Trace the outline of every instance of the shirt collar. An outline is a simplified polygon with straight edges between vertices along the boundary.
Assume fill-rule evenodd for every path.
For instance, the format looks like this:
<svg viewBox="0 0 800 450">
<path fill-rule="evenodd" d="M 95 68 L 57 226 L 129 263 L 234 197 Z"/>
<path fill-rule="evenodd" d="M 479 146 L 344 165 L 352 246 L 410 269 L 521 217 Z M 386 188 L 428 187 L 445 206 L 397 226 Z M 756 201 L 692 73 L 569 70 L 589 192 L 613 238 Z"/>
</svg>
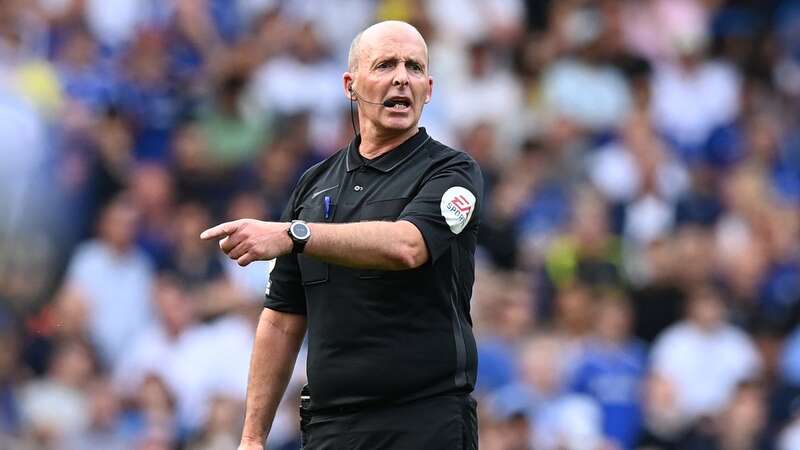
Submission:
<svg viewBox="0 0 800 450">
<path fill-rule="evenodd" d="M 389 172 L 409 157 L 430 139 L 424 127 L 420 127 L 418 132 L 398 146 L 393 149 L 374 159 L 370 160 L 362 157 L 359 153 L 359 147 L 361 140 L 361 136 L 357 135 L 349 145 L 347 151 L 346 165 L 347 173 L 355 170 L 364 165 L 365 161 L 367 166 L 374 168 L 382 172 Z"/>
</svg>

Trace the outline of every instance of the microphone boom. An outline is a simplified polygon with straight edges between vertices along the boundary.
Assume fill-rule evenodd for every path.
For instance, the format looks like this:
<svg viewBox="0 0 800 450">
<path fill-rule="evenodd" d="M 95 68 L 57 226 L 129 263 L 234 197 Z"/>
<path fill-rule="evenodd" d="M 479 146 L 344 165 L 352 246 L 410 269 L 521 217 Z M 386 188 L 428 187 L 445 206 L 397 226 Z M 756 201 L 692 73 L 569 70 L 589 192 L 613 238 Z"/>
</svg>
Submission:
<svg viewBox="0 0 800 450">
<path fill-rule="evenodd" d="M 361 96 L 353 89 L 351 89 L 351 91 L 359 101 L 362 101 L 366 103 L 378 105 L 382 105 L 382 106 L 390 108 L 395 106 L 395 105 L 399 103 L 389 99 L 388 99 L 382 102 L 374 102 L 366 100 Z"/>
</svg>

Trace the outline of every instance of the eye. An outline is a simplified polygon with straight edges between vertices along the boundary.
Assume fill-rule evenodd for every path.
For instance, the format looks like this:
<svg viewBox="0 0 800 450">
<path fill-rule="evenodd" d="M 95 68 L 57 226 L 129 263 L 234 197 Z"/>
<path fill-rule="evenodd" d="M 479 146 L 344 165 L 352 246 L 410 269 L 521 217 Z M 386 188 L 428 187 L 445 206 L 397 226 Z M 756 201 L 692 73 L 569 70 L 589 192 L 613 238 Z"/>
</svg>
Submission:
<svg viewBox="0 0 800 450">
<path fill-rule="evenodd" d="M 423 70 L 421 64 L 415 62 L 411 62 L 407 64 L 407 67 L 411 70 L 417 72 L 422 72 Z"/>
<path fill-rule="evenodd" d="M 376 69 L 380 69 L 378 70 L 385 69 L 389 69 L 393 67 L 394 65 L 394 63 L 390 61 L 381 61 L 383 62 L 379 62 L 376 66 Z"/>
</svg>

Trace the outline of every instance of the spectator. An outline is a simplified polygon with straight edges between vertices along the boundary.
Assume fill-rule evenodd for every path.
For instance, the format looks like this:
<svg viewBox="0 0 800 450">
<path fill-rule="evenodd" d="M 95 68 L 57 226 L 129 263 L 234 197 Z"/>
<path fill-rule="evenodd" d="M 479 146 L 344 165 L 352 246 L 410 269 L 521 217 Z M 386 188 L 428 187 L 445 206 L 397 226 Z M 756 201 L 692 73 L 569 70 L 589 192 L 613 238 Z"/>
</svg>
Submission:
<svg viewBox="0 0 800 450">
<path fill-rule="evenodd" d="M 677 413 L 688 423 L 705 416 L 712 416 L 720 412 L 733 397 L 738 383 L 758 375 L 761 367 L 761 359 L 751 339 L 740 329 L 726 323 L 727 308 L 719 291 L 711 285 L 699 285 L 690 292 L 685 319 L 664 331 L 653 346 L 651 367 L 654 373 L 674 388 Z M 714 355 L 714 359 L 709 359 L 709 355 Z"/>
<path fill-rule="evenodd" d="M 159 376 L 152 374 L 147 374 L 132 399 L 133 408 L 125 414 L 125 422 L 135 431 L 136 439 L 136 449 L 171 449 L 178 443 L 181 437 L 176 410 L 176 401 L 174 395 Z"/>
<path fill-rule="evenodd" d="M 219 300 L 230 299 L 239 305 L 243 304 L 248 305 L 262 302 L 264 293 L 267 287 L 267 280 L 274 261 L 257 261 L 245 267 L 241 267 L 234 261 L 221 255 L 226 276 L 231 282 L 232 290 L 220 296 Z M 252 192 L 243 192 L 232 198 L 227 215 L 227 220 L 233 220 L 240 217 L 263 218 L 268 217 L 265 203 L 258 193 Z"/>
<path fill-rule="evenodd" d="M 137 241 L 153 262 L 156 268 L 161 269 L 165 268 L 171 259 L 175 241 L 175 231 L 173 225 L 175 209 L 176 193 L 174 174 L 165 167 L 154 163 L 145 163 L 136 167 L 131 177 L 131 195 L 141 213 L 138 229 Z"/>
<path fill-rule="evenodd" d="M 476 390 L 487 393 L 518 381 L 517 376 L 519 369 L 517 359 L 521 349 L 519 343 L 531 330 L 536 318 L 536 309 L 529 282 L 523 273 L 484 272 L 479 274 L 481 282 L 476 292 L 474 309 L 478 326 L 482 330 L 478 346 L 478 357 L 485 363 L 478 368 L 478 382 Z"/>
<path fill-rule="evenodd" d="M 205 405 L 214 371 L 211 367 L 208 333 L 198 322 L 192 301 L 178 279 L 162 275 L 155 286 L 154 305 L 159 317 L 158 323 L 142 329 L 116 366 L 114 375 L 115 383 L 127 397 L 133 397 L 150 375 L 156 375 L 165 383 L 166 387 L 175 397 L 175 404 L 181 431 L 199 428 L 205 412 Z"/>
<path fill-rule="evenodd" d="M 34 375 L 40 376 L 46 373 L 50 361 L 61 342 L 72 340 L 91 341 L 89 306 L 80 292 L 76 289 L 65 288 L 58 292 L 50 305 L 44 308 L 32 319 L 28 325 L 25 347 L 24 362 L 27 369 L 31 370 Z"/>
<path fill-rule="evenodd" d="M 520 383 L 512 384 L 498 390 L 496 395 L 518 397 L 530 418 L 531 440 L 531 448 L 553 450 L 560 448 L 600 450 L 603 440 L 600 421 L 600 411 L 591 399 L 578 395 L 564 395 L 566 371 L 569 365 L 563 358 L 564 345 L 561 340 L 552 335 L 542 335 L 528 338 L 521 351 L 521 376 Z"/>
<path fill-rule="evenodd" d="M 89 409 L 88 382 L 96 372 L 97 366 L 90 347 L 84 342 L 74 340 L 61 342 L 52 357 L 47 373 L 43 378 L 31 380 L 23 386 L 20 396 L 20 406 L 23 422 L 30 433 L 31 441 L 38 445 L 58 448 L 65 443 L 65 439 L 71 435 L 83 432 L 90 422 Z"/>
<path fill-rule="evenodd" d="M 257 70 L 252 81 L 253 94 L 262 110 L 282 115 L 288 115 L 307 111 L 311 112 L 311 134 L 313 143 L 321 147 L 335 138 L 340 118 L 339 112 L 347 106 L 338 89 L 340 73 L 318 31 L 312 23 L 307 23 L 293 31 L 289 37 L 290 46 L 287 53 L 276 57 L 268 61 Z"/>
<path fill-rule="evenodd" d="M 587 189 L 577 193 L 570 225 L 565 234 L 552 242 L 547 254 L 546 267 L 548 280 L 557 287 L 564 287 L 579 281 L 597 287 L 612 287 L 618 285 L 622 279 L 619 242 L 611 235 L 611 221 L 604 200 L 595 192 Z"/>
<path fill-rule="evenodd" d="M 100 111 L 112 101 L 114 93 L 116 80 L 109 67 L 101 60 L 99 45 L 85 28 L 79 26 L 67 30 L 62 46 L 58 51 L 58 55 L 56 67 L 62 85 L 67 96 L 68 106 L 74 113 L 89 121 L 92 119 L 86 116 Z"/>
<path fill-rule="evenodd" d="M 464 68 L 454 73 L 453 79 L 449 79 L 443 88 L 450 123 L 454 124 L 458 127 L 457 131 L 469 129 L 479 124 L 485 123 L 498 132 L 494 137 L 498 141 L 488 144 L 499 152 L 491 157 L 503 160 L 514 156 L 513 151 L 521 141 L 522 131 L 522 124 L 512 118 L 520 115 L 523 109 L 521 85 L 508 68 L 500 63 L 498 52 L 493 49 L 491 41 L 477 39 L 469 48 Z"/>
<path fill-rule="evenodd" d="M 172 78 L 171 70 L 165 34 L 155 31 L 143 31 L 138 33 L 122 59 L 121 63 L 124 70 L 116 98 L 116 103 L 121 113 L 131 122 L 134 141 L 134 154 L 138 160 L 153 160 L 162 164 L 170 160 L 169 144 L 186 100 L 180 94 L 181 87 Z"/>
<path fill-rule="evenodd" d="M 218 396 L 211 401 L 211 407 L 208 419 L 202 430 L 200 439 L 189 446 L 189 450 L 220 450 L 232 448 L 238 445 L 238 434 L 244 417 L 241 413 L 243 406 L 241 403 L 229 398 Z"/>
<path fill-rule="evenodd" d="M 108 379 L 100 378 L 90 384 L 87 390 L 90 404 L 88 408 L 89 419 L 87 428 L 71 435 L 66 438 L 64 448 L 78 450 L 122 450 L 130 447 L 134 437 L 129 435 L 129 431 L 125 430 L 121 418 L 121 401 L 117 394 L 112 387 Z"/>
<path fill-rule="evenodd" d="M 65 289 L 77 291 L 83 298 L 91 312 L 89 327 L 91 337 L 96 344 L 104 361 L 112 366 L 124 352 L 135 332 L 147 326 L 152 319 L 150 304 L 151 287 L 154 275 L 151 263 L 135 243 L 136 227 L 139 213 L 126 193 L 115 198 L 103 212 L 99 220 L 97 238 L 82 244 L 76 251 L 70 262 L 65 281 Z"/>
<path fill-rule="evenodd" d="M 84 15 L 85 20 L 92 33 L 103 46 L 116 50 L 123 48 L 136 38 L 136 32 L 144 28 L 158 25 L 159 19 L 163 19 L 175 7 L 167 3 L 144 3 L 131 0 L 115 0 L 111 3 L 94 0 L 88 0 L 86 4 Z"/>
<path fill-rule="evenodd" d="M 268 122 L 251 106 L 248 111 L 244 102 L 243 92 L 248 81 L 245 74 L 236 72 L 225 75 L 215 86 L 215 95 L 210 110 L 202 120 L 201 125 L 208 137 L 211 158 L 214 165 L 224 169 L 239 168 L 251 164 L 255 159 L 269 137 Z"/>
<path fill-rule="evenodd" d="M 533 450 L 531 439 L 532 433 L 528 408 L 524 400 L 510 392 L 503 392 L 502 395 L 491 396 L 487 398 L 487 407 L 492 411 L 479 419 L 483 424 L 482 429 L 483 433 L 480 437 L 480 448 L 490 450 Z"/>
<path fill-rule="evenodd" d="M 653 101 L 651 110 L 656 127 L 666 133 L 677 146 L 677 151 L 687 163 L 697 163 L 700 159 L 702 146 L 708 138 L 715 127 L 729 122 L 737 115 L 740 105 L 741 78 L 735 69 L 725 62 L 703 59 L 703 53 L 708 40 L 704 30 L 694 34 L 688 34 L 676 40 L 676 48 L 680 54 L 677 61 L 656 65 L 652 83 Z"/>
<path fill-rule="evenodd" d="M 220 281 L 224 276 L 221 264 L 210 246 L 196 240 L 192 238 L 197 230 L 201 231 L 207 227 L 211 216 L 210 211 L 199 203 L 186 203 L 178 206 L 175 242 L 175 247 L 168 265 L 167 269 L 172 272 L 184 282 L 202 289 L 205 284 Z"/>
<path fill-rule="evenodd" d="M 649 343 L 653 342 L 659 334 L 666 328 L 679 320 L 685 310 L 684 301 L 685 294 L 678 278 L 678 266 L 682 263 L 674 249 L 674 238 L 670 237 L 655 241 L 650 243 L 644 252 L 643 258 L 640 262 L 640 273 L 635 273 L 636 277 L 630 276 L 635 285 L 631 290 L 635 318 L 634 323 L 635 330 L 633 334 Z"/>
<path fill-rule="evenodd" d="M 216 392 L 234 400 L 243 400 L 245 395 L 249 351 L 254 335 L 254 320 L 246 316 L 228 315 L 209 324 L 201 324 L 198 319 L 198 306 L 180 279 L 170 275 L 162 275 L 156 285 L 153 304 L 159 315 L 158 324 L 142 330 L 115 368 L 114 377 L 115 383 L 127 397 L 133 397 L 142 384 L 152 375 L 158 376 L 174 396 L 178 422 L 183 432 L 194 432 L 200 428 L 209 411 L 209 401 Z"/>
<path fill-rule="evenodd" d="M 564 55 L 548 67 L 542 74 L 542 93 L 555 118 L 563 118 L 583 129 L 599 132 L 606 130 L 626 117 L 632 106 L 631 92 L 623 73 L 616 67 L 609 63 L 604 47 L 610 35 L 603 35 L 603 29 L 611 25 L 599 12 L 590 5 L 582 5 L 566 11 L 560 19 L 564 21 L 564 27 L 574 27 L 569 34 L 563 37 L 571 40 L 573 52 Z"/>
<path fill-rule="evenodd" d="M 675 201 L 688 187 L 689 177 L 685 167 L 675 157 L 667 145 L 658 137 L 646 118 L 635 114 L 623 126 L 621 139 L 597 150 L 588 167 L 593 183 L 609 201 L 616 203 L 626 203 L 634 201 L 643 190 L 653 189 L 655 194 L 668 201 Z"/>
<path fill-rule="evenodd" d="M 632 328 L 632 312 L 627 298 L 607 293 L 593 308 L 596 319 L 596 334 L 589 342 L 585 354 L 580 357 L 571 383 L 573 392 L 587 395 L 594 399 L 601 409 L 603 432 L 618 447 L 624 449 L 635 449 L 639 439 L 643 417 L 641 397 L 644 387 L 644 381 L 646 370 L 646 349 L 641 343 L 631 337 L 630 332 Z"/>
</svg>

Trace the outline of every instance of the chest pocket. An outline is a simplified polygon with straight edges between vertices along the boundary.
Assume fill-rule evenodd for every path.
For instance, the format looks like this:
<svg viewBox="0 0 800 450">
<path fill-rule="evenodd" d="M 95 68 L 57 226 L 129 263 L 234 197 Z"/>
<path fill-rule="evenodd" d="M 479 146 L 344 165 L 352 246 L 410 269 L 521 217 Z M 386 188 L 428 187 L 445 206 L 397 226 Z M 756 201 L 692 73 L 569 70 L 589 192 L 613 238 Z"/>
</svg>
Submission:
<svg viewBox="0 0 800 450">
<path fill-rule="evenodd" d="M 327 282 L 329 278 L 329 264 L 301 253 L 297 255 L 298 263 L 300 268 L 302 285 L 307 286 L 321 284 Z M 298 213 L 297 218 L 308 222 L 324 222 L 324 207 L 321 202 L 317 202 L 318 204 L 311 203 L 303 205 Z"/>
<path fill-rule="evenodd" d="M 361 215 L 361 221 L 395 221 L 409 202 L 409 198 L 405 197 L 399 198 L 377 200 L 366 203 L 362 208 Z M 397 271 L 390 271 L 365 269 L 360 271 L 358 275 L 360 279 L 374 279 L 390 277 L 398 275 Z"/>
<path fill-rule="evenodd" d="M 371 201 L 367 203 L 362 207 L 361 216 L 361 221 L 378 220 L 382 220 L 387 221 L 396 220 L 405 207 L 409 203 L 409 198 L 406 197 L 402 198 L 397 198 Z"/>
</svg>

